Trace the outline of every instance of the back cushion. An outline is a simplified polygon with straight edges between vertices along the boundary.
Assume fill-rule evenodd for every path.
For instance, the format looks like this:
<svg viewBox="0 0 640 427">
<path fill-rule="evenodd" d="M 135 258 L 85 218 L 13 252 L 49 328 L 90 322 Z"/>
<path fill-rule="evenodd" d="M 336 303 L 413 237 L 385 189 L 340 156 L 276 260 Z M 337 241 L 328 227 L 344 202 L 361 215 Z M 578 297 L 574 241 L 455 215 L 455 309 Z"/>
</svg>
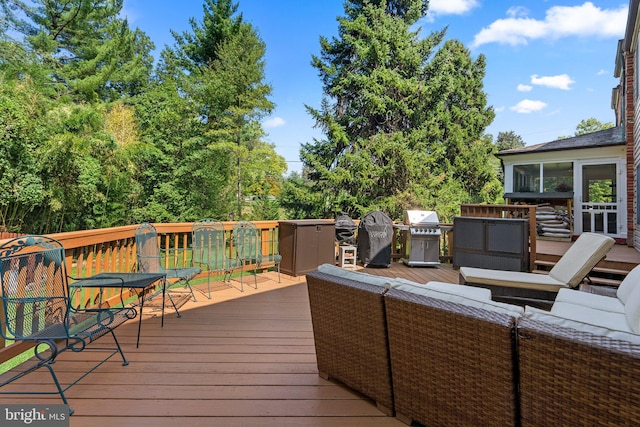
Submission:
<svg viewBox="0 0 640 427">
<path fill-rule="evenodd" d="M 589 233 L 583 233 L 571 246 L 556 264 L 549 273 L 551 277 L 574 288 L 582 281 L 593 268 L 607 253 L 616 241 L 610 237 L 601 234 Z"/>
<path fill-rule="evenodd" d="M 640 287 L 636 286 L 632 291 L 628 297 L 625 303 L 625 313 L 628 325 L 635 333 L 640 334 Z"/>
<path fill-rule="evenodd" d="M 318 266 L 317 270 L 322 273 L 344 278 L 369 284 L 389 288 L 389 283 L 392 279 L 380 276 L 371 275 L 366 273 L 346 270 L 331 264 L 323 264 Z"/>
<path fill-rule="evenodd" d="M 640 287 L 640 265 L 632 269 L 621 283 L 618 288 L 616 296 L 621 300 L 623 304 L 626 304 L 627 300 L 635 288 Z"/>
</svg>

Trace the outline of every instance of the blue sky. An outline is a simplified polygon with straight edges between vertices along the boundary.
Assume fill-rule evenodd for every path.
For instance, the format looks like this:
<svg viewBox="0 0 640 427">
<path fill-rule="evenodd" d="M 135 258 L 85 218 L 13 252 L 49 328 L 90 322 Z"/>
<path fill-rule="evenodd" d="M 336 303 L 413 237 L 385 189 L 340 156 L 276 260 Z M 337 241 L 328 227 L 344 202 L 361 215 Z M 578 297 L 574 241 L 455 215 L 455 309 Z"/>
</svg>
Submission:
<svg viewBox="0 0 640 427">
<path fill-rule="evenodd" d="M 496 110 L 496 119 L 486 131 L 496 137 L 498 132 L 514 130 L 529 145 L 554 140 L 558 137 L 572 135 L 581 120 L 593 117 L 603 122 L 614 122 L 614 113 L 611 107 L 611 91 L 619 82 L 613 76 L 617 43 L 624 36 L 629 0 L 602 0 L 582 1 L 560 0 L 431 0 L 428 16 L 419 22 L 424 34 L 448 26 L 447 38 L 459 39 L 470 50 L 473 58 L 484 53 L 487 63 L 484 85 L 489 104 Z M 316 70 L 310 65 L 312 55 L 320 53 L 319 36 L 332 37 L 337 35 L 338 24 L 335 18 L 343 15 L 343 0 L 237 0 L 245 21 L 253 23 L 266 45 L 266 80 L 273 88 L 271 99 L 276 105 L 275 112 L 263 122 L 267 134 L 266 138 L 287 161 L 290 171 L 300 171 L 299 144 L 322 137 L 305 109 L 305 104 L 318 108 L 322 97 L 322 86 Z M 190 31 L 189 19 L 203 20 L 202 0 L 125 0 L 123 13 L 128 17 L 130 25 L 146 32 L 155 44 L 158 52 L 166 45 L 175 43 L 169 31 Z"/>
</svg>

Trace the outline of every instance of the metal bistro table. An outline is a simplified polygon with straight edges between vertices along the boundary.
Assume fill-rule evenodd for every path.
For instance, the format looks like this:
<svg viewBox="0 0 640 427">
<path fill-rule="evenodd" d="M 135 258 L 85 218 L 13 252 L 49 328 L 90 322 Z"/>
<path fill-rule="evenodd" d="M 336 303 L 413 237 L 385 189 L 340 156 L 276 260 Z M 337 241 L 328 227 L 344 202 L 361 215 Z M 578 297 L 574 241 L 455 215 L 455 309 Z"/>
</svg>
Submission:
<svg viewBox="0 0 640 427">
<path fill-rule="evenodd" d="M 78 279 L 72 283 L 69 283 L 69 287 L 78 289 L 85 288 L 100 288 L 100 302 L 102 302 L 102 290 L 106 288 L 119 288 L 122 305 L 124 303 L 122 293 L 125 289 L 130 289 L 135 290 L 140 300 L 140 308 L 138 330 L 136 345 L 137 348 L 139 345 L 142 317 L 145 297 L 141 292 L 161 279 L 162 283 L 162 315 L 161 325 L 164 326 L 164 316 L 166 285 L 166 274 L 162 273 L 133 273 L 111 272 L 103 272 L 90 277 Z"/>
</svg>

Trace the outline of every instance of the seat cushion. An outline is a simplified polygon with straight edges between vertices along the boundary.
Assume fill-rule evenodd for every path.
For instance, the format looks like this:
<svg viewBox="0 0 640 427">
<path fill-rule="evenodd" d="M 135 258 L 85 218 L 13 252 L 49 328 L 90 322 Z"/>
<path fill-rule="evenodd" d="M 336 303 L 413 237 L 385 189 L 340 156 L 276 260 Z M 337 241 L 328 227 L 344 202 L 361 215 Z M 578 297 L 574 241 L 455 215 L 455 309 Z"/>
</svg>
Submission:
<svg viewBox="0 0 640 427">
<path fill-rule="evenodd" d="M 393 289 L 398 289 L 401 285 L 413 286 L 417 288 L 414 293 L 420 293 L 420 289 L 434 290 L 440 292 L 470 297 L 475 299 L 488 301 L 491 300 L 491 292 L 489 289 L 450 283 L 434 281 L 427 282 L 426 284 L 421 284 L 401 278 L 395 278 L 390 283 L 390 287 Z"/>
<path fill-rule="evenodd" d="M 627 298 L 625 305 L 625 312 L 626 318 L 630 328 L 636 333 L 640 333 L 640 286 L 636 286 Z"/>
<path fill-rule="evenodd" d="M 622 314 L 625 313 L 625 306 L 619 298 L 585 292 L 572 289 L 565 288 L 560 290 L 556 297 L 555 302 L 565 302 L 601 310 L 613 312 Z"/>
<path fill-rule="evenodd" d="M 627 341 L 636 344 L 640 344 L 640 335 L 632 333 L 628 329 L 623 331 L 604 326 L 598 322 L 596 316 L 592 316 L 589 321 L 583 322 L 563 316 L 564 314 L 551 313 L 547 311 L 538 309 L 533 307 L 527 306 L 525 309 L 524 317 L 530 319 L 580 331 L 590 333 L 595 335 L 604 336 L 614 339 Z"/>
<path fill-rule="evenodd" d="M 470 283 L 490 285 L 520 288 L 537 289 L 541 290 L 556 291 L 567 286 L 563 283 L 553 278 L 548 275 L 523 272 L 497 270 L 469 267 L 461 267 L 459 271 L 461 276 L 465 283 Z"/>
<path fill-rule="evenodd" d="M 627 320 L 625 313 L 618 313 L 604 310 L 600 310 L 582 305 L 556 301 L 551 309 L 550 313 L 561 317 L 583 323 L 590 324 L 601 327 L 633 334 L 635 331 L 631 329 Z"/>
<path fill-rule="evenodd" d="M 431 287 L 414 285 L 401 281 L 391 283 L 392 289 L 398 290 L 424 296 L 431 298 L 447 301 L 485 310 L 503 314 L 507 314 L 519 318 L 524 312 L 524 308 L 519 306 L 493 301 L 486 298 L 486 294 L 478 294 L 480 298 L 471 297 L 472 293 L 464 295 L 465 290 L 453 289 L 455 290 L 438 289 Z"/>
</svg>

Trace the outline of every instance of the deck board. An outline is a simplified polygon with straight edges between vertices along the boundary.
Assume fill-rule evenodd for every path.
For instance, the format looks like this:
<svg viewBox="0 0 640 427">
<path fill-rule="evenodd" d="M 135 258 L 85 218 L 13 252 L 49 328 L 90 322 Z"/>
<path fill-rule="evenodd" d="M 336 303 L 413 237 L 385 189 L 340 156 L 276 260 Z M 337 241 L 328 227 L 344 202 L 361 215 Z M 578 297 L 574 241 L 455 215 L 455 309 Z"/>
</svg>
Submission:
<svg viewBox="0 0 640 427">
<path fill-rule="evenodd" d="M 235 289 L 222 288 L 214 293 L 211 301 L 205 299 L 182 306 L 182 319 L 167 309 L 164 328 L 160 328 L 160 318 L 157 312 L 143 319 L 140 347 L 136 349 L 137 319 L 122 326 L 116 331 L 130 364 L 124 367 L 117 355 L 66 392 L 75 414 L 71 418 L 71 426 L 135 426 L 224 426 L 404 426 L 401 422 L 380 412 L 372 401 L 336 382 L 324 380 L 318 376 L 306 285 L 303 277 L 283 276 L 281 285 L 273 280 L 262 280 L 258 290 L 248 288 L 242 293 Z M 61 355 L 56 363 L 56 370 L 63 384 L 74 379 L 89 366 L 91 361 L 99 360 L 101 352 L 85 352 L 78 354 L 68 352 Z M 6 387 L 14 390 L 39 389 L 53 390 L 48 371 L 40 370 Z M 1 401 L 15 403 L 59 403 L 58 396 L 4 395 Z M 111 338 L 106 335 L 94 344 L 109 345 Z M 269 277 L 275 277 L 274 273 L 265 273 Z"/>
</svg>

